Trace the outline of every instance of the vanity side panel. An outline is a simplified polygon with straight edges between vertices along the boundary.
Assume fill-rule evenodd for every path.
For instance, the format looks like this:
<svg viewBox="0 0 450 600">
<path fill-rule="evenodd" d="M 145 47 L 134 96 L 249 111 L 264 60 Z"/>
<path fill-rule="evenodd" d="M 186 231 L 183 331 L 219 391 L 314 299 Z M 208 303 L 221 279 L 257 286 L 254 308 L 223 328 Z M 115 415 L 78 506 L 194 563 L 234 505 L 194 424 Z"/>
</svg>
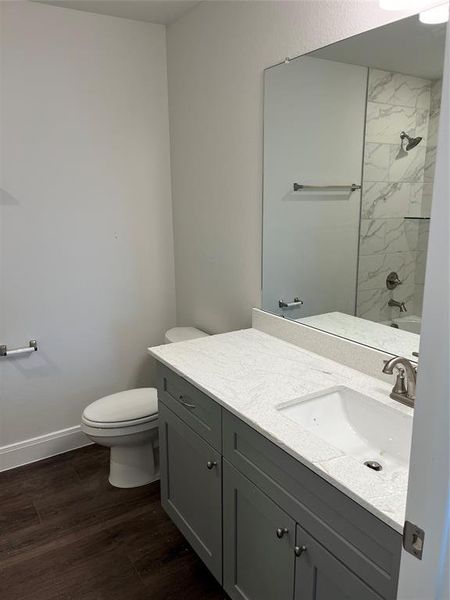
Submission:
<svg viewBox="0 0 450 600">
<path fill-rule="evenodd" d="M 230 413 L 223 409 L 223 456 L 251 480 L 289 514 L 296 519 L 298 523 L 364 581 L 385 598 L 395 600 L 398 578 L 401 549 L 401 535 L 274 444 Z"/>
</svg>

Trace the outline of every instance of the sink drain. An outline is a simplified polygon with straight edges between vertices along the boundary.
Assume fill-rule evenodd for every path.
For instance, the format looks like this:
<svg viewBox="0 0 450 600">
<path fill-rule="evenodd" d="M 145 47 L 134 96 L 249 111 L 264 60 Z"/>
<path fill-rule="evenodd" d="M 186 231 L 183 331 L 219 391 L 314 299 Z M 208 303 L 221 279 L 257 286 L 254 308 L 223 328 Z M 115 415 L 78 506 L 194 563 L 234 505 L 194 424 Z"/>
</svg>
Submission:
<svg viewBox="0 0 450 600">
<path fill-rule="evenodd" d="M 370 460 L 364 462 L 364 465 L 371 469 L 375 471 L 381 471 L 382 469 L 382 465 L 376 461 L 370 461 Z"/>
</svg>

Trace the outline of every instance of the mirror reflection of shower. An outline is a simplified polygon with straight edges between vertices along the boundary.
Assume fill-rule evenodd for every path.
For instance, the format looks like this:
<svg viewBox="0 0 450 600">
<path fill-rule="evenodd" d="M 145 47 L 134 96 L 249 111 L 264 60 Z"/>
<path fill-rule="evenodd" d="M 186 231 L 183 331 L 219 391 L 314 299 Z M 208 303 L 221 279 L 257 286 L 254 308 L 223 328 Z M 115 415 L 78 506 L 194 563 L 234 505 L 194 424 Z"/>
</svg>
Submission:
<svg viewBox="0 0 450 600">
<path fill-rule="evenodd" d="M 262 307 L 278 315 L 386 351 L 410 356 L 419 349 L 421 323 L 441 98 L 443 57 L 445 53 L 445 28 L 425 28 L 413 17 L 329 46 L 265 70 L 263 250 Z M 343 194 L 339 186 L 349 187 L 352 181 L 358 184 L 352 192 Z"/>
</svg>

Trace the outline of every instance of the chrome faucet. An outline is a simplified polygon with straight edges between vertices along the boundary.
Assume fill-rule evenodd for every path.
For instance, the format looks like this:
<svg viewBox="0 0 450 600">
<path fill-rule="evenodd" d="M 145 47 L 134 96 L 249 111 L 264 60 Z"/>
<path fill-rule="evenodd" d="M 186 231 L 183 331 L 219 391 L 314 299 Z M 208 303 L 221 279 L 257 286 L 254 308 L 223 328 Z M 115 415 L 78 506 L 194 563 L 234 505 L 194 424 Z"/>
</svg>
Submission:
<svg viewBox="0 0 450 600">
<path fill-rule="evenodd" d="M 388 374 L 393 374 L 394 368 L 398 371 L 396 382 L 390 395 L 391 398 L 411 407 L 414 407 L 416 392 L 417 368 L 406 358 L 397 356 L 385 362 L 382 372 Z"/>
<path fill-rule="evenodd" d="M 396 307 L 400 309 L 400 313 L 407 312 L 405 302 L 399 302 L 393 299 L 389 299 L 388 304 L 389 307 Z"/>
</svg>

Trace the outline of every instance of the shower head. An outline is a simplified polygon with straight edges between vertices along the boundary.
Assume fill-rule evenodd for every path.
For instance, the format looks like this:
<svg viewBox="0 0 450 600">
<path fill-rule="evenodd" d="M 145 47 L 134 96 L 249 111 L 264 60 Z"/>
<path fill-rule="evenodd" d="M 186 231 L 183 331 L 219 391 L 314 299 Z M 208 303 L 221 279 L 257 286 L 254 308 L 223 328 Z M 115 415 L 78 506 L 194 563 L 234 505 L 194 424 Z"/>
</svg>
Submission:
<svg viewBox="0 0 450 600">
<path fill-rule="evenodd" d="M 405 148 L 407 152 L 415 147 L 422 141 L 422 137 L 417 137 L 413 138 L 406 134 L 406 132 L 402 131 L 400 135 L 400 137 L 402 141 L 402 147 L 403 145 L 403 141 L 406 139 L 408 142 Z"/>
</svg>

